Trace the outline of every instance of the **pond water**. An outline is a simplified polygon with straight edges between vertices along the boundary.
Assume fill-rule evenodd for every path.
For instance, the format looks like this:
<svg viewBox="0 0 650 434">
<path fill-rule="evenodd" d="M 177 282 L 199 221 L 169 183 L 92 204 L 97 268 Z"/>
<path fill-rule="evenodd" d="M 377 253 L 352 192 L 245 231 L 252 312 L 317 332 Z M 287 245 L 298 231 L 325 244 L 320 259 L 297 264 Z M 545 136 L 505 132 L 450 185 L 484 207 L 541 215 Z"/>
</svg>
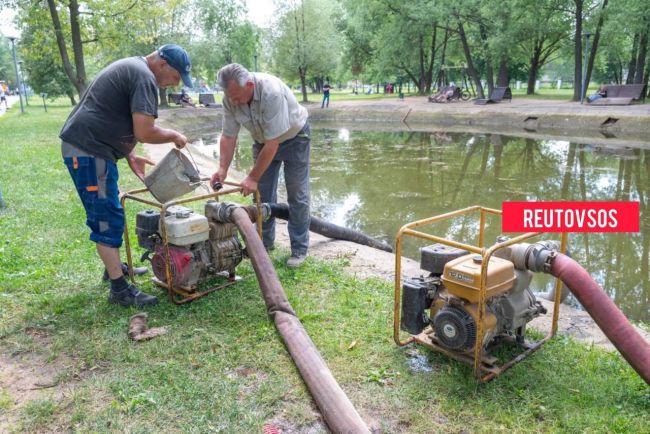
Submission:
<svg viewBox="0 0 650 434">
<path fill-rule="evenodd" d="M 474 205 L 500 209 L 502 201 L 640 201 L 641 229 L 640 233 L 602 234 L 570 234 L 569 241 L 570 254 L 585 267 L 630 319 L 650 323 L 650 280 L 649 271 L 650 241 L 650 219 L 647 206 L 650 193 L 650 149 L 637 149 L 613 146 L 607 147 L 556 140 L 540 140 L 494 134 L 399 131 L 383 132 L 313 125 L 311 167 L 312 213 L 331 222 L 360 231 L 394 245 L 395 235 L 404 224 Z M 458 218 L 432 226 L 426 232 L 478 246 L 478 217 Z M 252 166 L 249 138 L 242 134 L 233 166 L 244 173 Z M 426 244 L 409 237 L 404 244 L 404 255 L 419 260 L 418 248 Z M 500 233 L 500 219 L 489 219 L 486 242 L 489 246 Z M 540 275 L 533 280 L 536 291 L 546 291 L 553 285 L 550 279 Z M 553 235 L 543 239 L 560 239 Z"/>
</svg>

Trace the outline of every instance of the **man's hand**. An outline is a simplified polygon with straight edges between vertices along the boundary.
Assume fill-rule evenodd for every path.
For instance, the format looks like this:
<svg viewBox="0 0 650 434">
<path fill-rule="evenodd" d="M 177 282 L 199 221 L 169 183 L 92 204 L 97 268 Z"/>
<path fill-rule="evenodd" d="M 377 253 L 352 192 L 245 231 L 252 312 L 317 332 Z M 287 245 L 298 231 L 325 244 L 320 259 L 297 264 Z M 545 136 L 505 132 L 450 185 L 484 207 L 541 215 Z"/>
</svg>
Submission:
<svg viewBox="0 0 650 434">
<path fill-rule="evenodd" d="M 146 158 L 136 155 L 134 150 L 126 156 L 127 161 L 130 167 L 133 172 L 140 180 L 144 181 L 145 171 L 145 165 L 155 165 L 154 162 Z"/>
<path fill-rule="evenodd" d="M 257 191 L 258 185 L 258 181 L 255 180 L 249 176 L 248 176 L 241 182 L 242 190 L 242 194 L 243 196 L 247 196 Z"/>
<path fill-rule="evenodd" d="M 223 183 L 225 180 L 227 176 L 227 169 L 222 168 L 220 167 L 218 171 L 214 173 L 211 177 L 210 185 L 213 185 L 217 183 Z"/>
<path fill-rule="evenodd" d="M 174 143 L 177 149 L 182 149 L 186 145 L 188 141 L 187 137 L 180 133 L 177 133 L 177 135 L 173 140 Z"/>
</svg>

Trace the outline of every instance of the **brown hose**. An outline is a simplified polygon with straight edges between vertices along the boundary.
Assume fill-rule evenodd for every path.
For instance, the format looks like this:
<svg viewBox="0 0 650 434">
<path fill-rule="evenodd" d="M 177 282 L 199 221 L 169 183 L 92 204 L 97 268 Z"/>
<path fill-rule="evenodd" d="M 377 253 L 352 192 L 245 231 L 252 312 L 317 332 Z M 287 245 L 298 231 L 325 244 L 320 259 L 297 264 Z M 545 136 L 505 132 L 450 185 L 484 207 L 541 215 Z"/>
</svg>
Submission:
<svg viewBox="0 0 650 434">
<path fill-rule="evenodd" d="M 245 242 L 247 251 L 258 279 L 267 310 L 292 357 L 303 379 L 330 429 L 335 433 L 371 433 L 352 404 L 338 384 L 295 314 L 285 294 L 271 261 L 266 252 L 247 211 L 240 207 L 232 207 L 229 219 L 238 227 Z"/>
<path fill-rule="evenodd" d="M 565 283 L 601 329 L 626 360 L 645 381 L 650 386 L 650 344 L 634 329 L 625 316 L 603 290 L 579 264 L 568 256 L 558 253 L 551 263 L 550 274 L 558 278 Z"/>
</svg>

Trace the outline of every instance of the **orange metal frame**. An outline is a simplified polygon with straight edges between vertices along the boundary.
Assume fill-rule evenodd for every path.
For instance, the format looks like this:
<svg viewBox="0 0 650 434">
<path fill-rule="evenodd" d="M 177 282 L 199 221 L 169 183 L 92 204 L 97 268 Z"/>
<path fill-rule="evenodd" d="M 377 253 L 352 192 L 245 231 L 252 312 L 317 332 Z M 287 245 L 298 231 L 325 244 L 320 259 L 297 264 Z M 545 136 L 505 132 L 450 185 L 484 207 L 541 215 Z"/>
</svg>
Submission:
<svg viewBox="0 0 650 434">
<path fill-rule="evenodd" d="M 165 268 L 166 282 L 162 282 L 154 278 L 155 283 L 167 289 L 169 300 L 176 304 L 182 304 L 187 303 L 217 290 L 222 289 L 235 283 L 234 280 L 218 286 L 213 287 L 200 291 L 191 292 L 178 288 L 174 287 L 171 269 L 168 237 L 166 232 L 165 219 L 166 210 L 172 206 L 214 198 L 218 200 L 219 196 L 240 192 L 242 188 L 240 184 L 231 182 L 224 182 L 223 184 L 234 187 L 207 194 L 167 202 L 162 204 L 154 200 L 146 199 L 137 195 L 148 192 L 148 188 L 143 188 L 134 190 L 121 194 L 120 199 L 126 215 L 126 200 L 129 199 L 155 207 L 160 209 L 160 228 L 163 245 L 166 257 Z M 124 241 L 127 258 L 128 267 L 130 271 L 130 278 L 135 284 L 135 280 L 132 271 L 132 254 L 129 236 L 128 225 L 125 220 L 124 237 Z M 261 216 L 261 205 L 259 192 L 255 191 L 255 203 L 258 212 L 258 216 Z M 262 233 L 262 218 L 257 218 L 257 227 L 260 238 Z M 201 181 L 208 181 L 210 178 L 202 178 Z"/>
<path fill-rule="evenodd" d="M 556 334 L 558 321 L 561 290 L 561 282 L 556 279 L 556 287 L 552 323 L 551 329 L 544 338 L 527 346 L 525 350 L 501 366 L 488 366 L 482 362 L 484 355 L 482 345 L 484 335 L 483 322 L 486 306 L 486 290 L 487 266 L 490 258 L 496 250 L 509 246 L 540 235 L 540 232 L 529 232 L 486 248 L 484 237 L 486 218 L 488 214 L 500 216 L 502 211 L 476 205 L 463 209 L 406 224 L 399 231 L 396 237 L 395 252 L 394 322 L 393 329 L 395 342 L 401 346 L 414 342 L 424 345 L 457 360 L 472 364 L 475 377 L 482 383 L 489 381 L 502 373 L 534 352 Z M 403 341 L 400 336 L 401 296 L 401 255 L 402 241 L 405 236 L 410 236 L 431 241 L 466 250 L 482 256 L 481 279 L 479 292 L 477 333 L 472 355 L 451 351 L 433 342 L 425 332 L 418 335 L 411 335 Z M 414 230 L 447 219 L 479 212 L 480 226 L 478 246 L 461 243 Z M 562 233 L 560 251 L 565 252 L 567 243 L 567 233 Z"/>
</svg>

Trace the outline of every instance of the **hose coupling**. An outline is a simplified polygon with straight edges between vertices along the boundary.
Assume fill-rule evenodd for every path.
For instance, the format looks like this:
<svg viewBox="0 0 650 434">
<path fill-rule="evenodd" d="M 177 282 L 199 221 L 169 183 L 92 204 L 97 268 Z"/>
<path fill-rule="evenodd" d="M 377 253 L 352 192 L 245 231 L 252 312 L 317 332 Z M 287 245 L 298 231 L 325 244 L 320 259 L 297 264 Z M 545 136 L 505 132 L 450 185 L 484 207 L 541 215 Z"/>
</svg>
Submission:
<svg viewBox="0 0 650 434">
<path fill-rule="evenodd" d="M 221 223 L 232 223 L 231 216 L 233 211 L 237 205 L 230 203 L 222 202 L 218 202 L 215 206 L 215 211 L 213 214 L 215 220 Z"/>
</svg>

